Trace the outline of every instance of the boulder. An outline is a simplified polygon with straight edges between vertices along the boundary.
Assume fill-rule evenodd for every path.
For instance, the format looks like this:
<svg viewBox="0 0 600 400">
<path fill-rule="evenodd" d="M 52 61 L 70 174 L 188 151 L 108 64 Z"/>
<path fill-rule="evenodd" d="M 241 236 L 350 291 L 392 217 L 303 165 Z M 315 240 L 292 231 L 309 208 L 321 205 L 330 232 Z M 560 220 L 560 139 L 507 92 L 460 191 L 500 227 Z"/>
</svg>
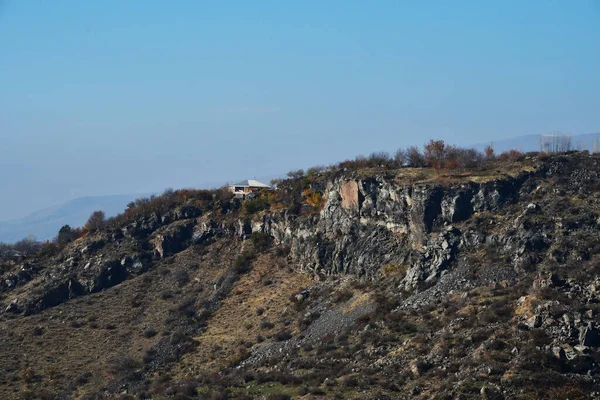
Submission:
<svg viewBox="0 0 600 400">
<path fill-rule="evenodd" d="M 532 329 L 541 327 L 542 325 L 542 317 L 538 314 L 536 314 L 528 319 L 527 322 L 528 327 Z"/>
</svg>

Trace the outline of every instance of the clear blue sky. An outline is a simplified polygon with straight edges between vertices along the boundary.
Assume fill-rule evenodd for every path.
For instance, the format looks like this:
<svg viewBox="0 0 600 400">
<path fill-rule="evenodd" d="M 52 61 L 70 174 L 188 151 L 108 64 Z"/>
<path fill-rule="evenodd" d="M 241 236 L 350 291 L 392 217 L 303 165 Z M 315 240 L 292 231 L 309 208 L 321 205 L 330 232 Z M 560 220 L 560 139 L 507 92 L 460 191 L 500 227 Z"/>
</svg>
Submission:
<svg viewBox="0 0 600 400">
<path fill-rule="evenodd" d="M 279 174 L 295 168 L 328 163 L 378 150 L 394 151 L 401 146 L 420 144 L 433 137 L 460 144 L 559 130 L 582 134 L 598 130 L 600 110 L 600 1 L 592 1 L 298 1 L 162 1 L 0 0 L 0 219 L 14 217 L 79 196 L 143 192 Z"/>
</svg>

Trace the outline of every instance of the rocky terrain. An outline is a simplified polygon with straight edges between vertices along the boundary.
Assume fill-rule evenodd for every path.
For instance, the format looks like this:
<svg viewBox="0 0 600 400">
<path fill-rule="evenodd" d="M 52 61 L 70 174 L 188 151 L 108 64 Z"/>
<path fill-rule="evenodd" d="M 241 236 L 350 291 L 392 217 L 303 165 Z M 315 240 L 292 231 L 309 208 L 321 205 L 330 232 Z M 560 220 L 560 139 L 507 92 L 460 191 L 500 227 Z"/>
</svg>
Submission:
<svg viewBox="0 0 600 400">
<path fill-rule="evenodd" d="M 600 302 L 600 189 L 598 156 L 574 152 L 560 155 L 522 155 L 510 160 L 490 162 L 477 170 L 451 174 L 424 168 L 341 168 L 307 173 L 280 182 L 277 190 L 265 191 L 244 202 L 221 191 L 183 191 L 167 194 L 60 248 L 30 257 L 5 257 L 0 266 L 0 399 L 224 399 L 228 398 L 481 399 L 580 399 L 600 397 Z"/>
</svg>

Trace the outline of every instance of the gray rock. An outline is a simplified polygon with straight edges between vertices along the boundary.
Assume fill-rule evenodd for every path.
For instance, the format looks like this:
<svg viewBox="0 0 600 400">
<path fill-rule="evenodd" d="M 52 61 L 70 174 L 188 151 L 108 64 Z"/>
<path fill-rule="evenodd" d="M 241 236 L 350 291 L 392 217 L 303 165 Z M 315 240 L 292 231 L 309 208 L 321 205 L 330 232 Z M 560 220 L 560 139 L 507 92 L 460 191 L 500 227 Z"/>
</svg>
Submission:
<svg viewBox="0 0 600 400">
<path fill-rule="evenodd" d="M 581 345 L 583 346 L 596 347 L 600 347 L 600 330 L 596 329 L 592 322 L 589 322 L 586 328 L 581 331 L 579 340 Z"/>
<path fill-rule="evenodd" d="M 542 326 L 542 319 L 540 315 L 538 314 L 537 314 L 532 317 L 531 317 L 527 320 L 527 324 L 529 328 L 538 328 Z"/>
<path fill-rule="evenodd" d="M 554 356 L 560 360 L 566 360 L 566 353 L 564 349 L 560 347 L 556 346 L 552 348 L 552 353 Z"/>
</svg>

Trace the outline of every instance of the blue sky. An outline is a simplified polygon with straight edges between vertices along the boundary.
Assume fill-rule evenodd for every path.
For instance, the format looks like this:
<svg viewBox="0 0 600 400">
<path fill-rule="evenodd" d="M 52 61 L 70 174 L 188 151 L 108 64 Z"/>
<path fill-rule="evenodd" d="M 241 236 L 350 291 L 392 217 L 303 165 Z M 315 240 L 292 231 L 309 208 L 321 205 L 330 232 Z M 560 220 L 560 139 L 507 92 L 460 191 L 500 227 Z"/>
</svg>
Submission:
<svg viewBox="0 0 600 400">
<path fill-rule="evenodd" d="M 583 133 L 599 131 L 600 99 L 600 1 L 586 1 L 314 1 L 158 1 L 0 0 L 0 219 L 11 218 L 79 196 L 159 191 L 167 187 L 188 187 L 284 173 L 290 169 L 326 164 L 360 154 L 423 143 L 433 137 L 462 145 L 521 135 L 560 131 Z"/>
</svg>

